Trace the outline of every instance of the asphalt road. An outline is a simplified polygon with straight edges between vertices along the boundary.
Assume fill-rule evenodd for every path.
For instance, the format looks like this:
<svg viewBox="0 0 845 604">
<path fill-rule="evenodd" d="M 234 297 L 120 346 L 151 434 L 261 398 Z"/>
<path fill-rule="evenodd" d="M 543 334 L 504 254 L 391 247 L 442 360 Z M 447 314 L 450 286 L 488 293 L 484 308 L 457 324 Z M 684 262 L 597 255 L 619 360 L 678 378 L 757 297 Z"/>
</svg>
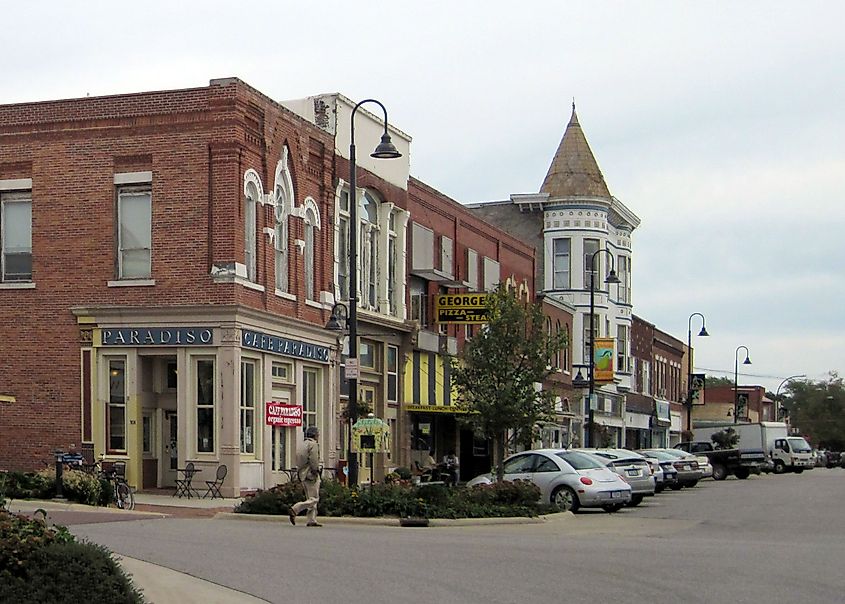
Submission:
<svg viewBox="0 0 845 604">
<path fill-rule="evenodd" d="M 798 475 L 752 477 L 746 481 L 702 482 L 694 489 L 665 493 L 612 516 L 599 511 L 565 516 L 542 524 L 417 529 L 333 524 L 317 529 L 290 526 L 284 518 L 279 522 L 207 519 L 153 519 L 73 526 L 72 531 L 125 555 L 163 565 L 276 602 L 294 603 L 467 602 L 501 603 L 522 602 L 621 602 L 832 603 L 845 601 L 845 469 L 817 469 Z"/>
</svg>

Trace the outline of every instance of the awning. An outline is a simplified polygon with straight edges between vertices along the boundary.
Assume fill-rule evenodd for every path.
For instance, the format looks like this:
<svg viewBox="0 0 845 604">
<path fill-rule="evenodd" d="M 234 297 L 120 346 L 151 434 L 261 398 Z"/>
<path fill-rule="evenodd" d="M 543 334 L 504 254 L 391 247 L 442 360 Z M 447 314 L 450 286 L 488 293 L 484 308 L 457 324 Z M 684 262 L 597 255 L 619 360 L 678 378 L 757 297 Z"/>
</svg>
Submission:
<svg viewBox="0 0 845 604">
<path fill-rule="evenodd" d="M 455 396 L 452 388 L 450 375 L 451 367 L 448 359 L 437 353 L 415 350 L 406 362 L 404 370 L 404 410 L 412 412 L 441 413 L 463 413 L 453 406 Z"/>
</svg>

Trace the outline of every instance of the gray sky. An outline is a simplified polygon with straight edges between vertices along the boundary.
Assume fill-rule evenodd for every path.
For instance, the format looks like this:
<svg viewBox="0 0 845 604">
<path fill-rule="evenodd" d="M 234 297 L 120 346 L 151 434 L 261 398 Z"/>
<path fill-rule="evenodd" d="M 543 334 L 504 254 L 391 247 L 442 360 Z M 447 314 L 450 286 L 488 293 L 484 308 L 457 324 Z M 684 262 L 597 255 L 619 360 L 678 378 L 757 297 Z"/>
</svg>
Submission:
<svg viewBox="0 0 845 604">
<path fill-rule="evenodd" d="M 375 96 L 387 105 L 392 123 L 412 135 L 412 174 L 461 202 L 487 201 L 538 190 L 568 121 L 574 96 L 582 125 L 612 193 L 643 219 L 634 236 L 634 312 L 684 341 L 691 312 L 704 312 L 711 338 L 695 338 L 697 368 L 733 371 L 731 352 L 746 344 L 753 361 L 741 383 L 761 383 L 774 390 L 784 377 L 805 372 L 813 380 L 844 367 L 845 354 L 838 345 L 845 337 L 841 300 L 845 299 L 845 198 L 845 4 L 836 2 L 500 2 L 215 2 L 0 2 L 4 27 L 0 42 L 0 103 L 204 86 L 211 78 L 237 76 L 279 101 L 335 90 L 355 100 Z"/>
</svg>

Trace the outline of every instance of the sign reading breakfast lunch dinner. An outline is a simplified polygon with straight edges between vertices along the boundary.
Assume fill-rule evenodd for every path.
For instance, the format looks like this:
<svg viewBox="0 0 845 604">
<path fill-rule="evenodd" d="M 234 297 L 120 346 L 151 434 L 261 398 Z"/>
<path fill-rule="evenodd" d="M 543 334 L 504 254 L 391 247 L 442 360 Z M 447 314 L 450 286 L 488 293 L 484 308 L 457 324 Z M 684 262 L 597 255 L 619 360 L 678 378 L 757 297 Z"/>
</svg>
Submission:
<svg viewBox="0 0 845 604">
<path fill-rule="evenodd" d="M 435 305 L 435 319 L 437 323 L 458 324 L 483 324 L 488 322 L 487 309 L 487 294 L 443 294 L 436 296 Z"/>
</svg>

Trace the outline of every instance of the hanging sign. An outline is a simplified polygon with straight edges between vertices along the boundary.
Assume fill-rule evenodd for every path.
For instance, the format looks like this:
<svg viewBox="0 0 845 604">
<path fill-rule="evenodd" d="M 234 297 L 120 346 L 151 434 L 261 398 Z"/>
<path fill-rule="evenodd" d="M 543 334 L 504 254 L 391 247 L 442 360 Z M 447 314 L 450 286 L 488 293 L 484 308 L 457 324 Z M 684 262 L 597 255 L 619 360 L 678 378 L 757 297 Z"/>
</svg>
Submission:
<svg viewBox="0 0 845 604">
<path fill-rule="evenodd" d="M 389 441 L 390 431 L 389 425 L 380 419 L 373 417 L 368 417 L 357 420 L 352 427 L 352 453 L 375 453 L 389 451 L 390 447 Z"/>
<path fill-rule="evenodd" d="M 705 392 L 705 374 L 691 374 L 690 391 L 690 396 L 691 404 L 696 405 L 701 405 L 705 404 L 704 396 Z"/>
<path fill-rule="evenodd" d="M 488 322 L 487 311 L 487 294 L 442 294 L 435 297 L 435 319 L 437 323 L 456 324 L 482 324 Z"/>
<path fill-rule="evenodd" d="M 302 425 L 303 409 L 301 405 L 297 405 L 277 402 L 266 402 L 266 425 L 278 427 L 297 427 Z"/>
<path fill-rule="evenodd" d="M 594 369 L 595 375 L 594 379 L 595 383 L 609 383 L 613 382 L 614 372 L 613 364 L 614 356 L 614 348 L 615 340 L 611 338 L 596 338 L 594 345 Z"/>
</svg>

